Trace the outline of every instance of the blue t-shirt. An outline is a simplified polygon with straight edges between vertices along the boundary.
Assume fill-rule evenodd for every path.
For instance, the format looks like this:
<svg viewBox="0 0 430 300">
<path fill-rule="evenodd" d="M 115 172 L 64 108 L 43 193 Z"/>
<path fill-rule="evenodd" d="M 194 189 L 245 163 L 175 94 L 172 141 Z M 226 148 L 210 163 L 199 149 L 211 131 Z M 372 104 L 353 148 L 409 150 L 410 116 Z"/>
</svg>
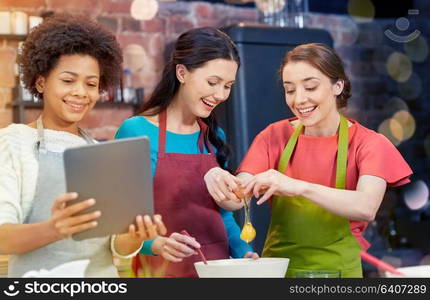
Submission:
<svg viewBox="0 0 430 300">
<path fill-rule="evenodd" d="M 116 139 L 142 136 L 146 136 L 150 139 L 151 157 L 151 164 L 152 176 L 154 176 L 157 164 L 159 128 L 142 116 L 136 116 L 124 121 L 119 128 L 115 137 Z M 222 219 L 226 229 L 229 244 L 230 256 L 237 258 L 242 258 L 247 251 L 253 251 L 252 247 L 240 239 L 240 229 L 235 220 L 232 212 L 220 208 Z M 166 153 L 173 153 L 196 154 L 200 153 L 198 146 L 199 132 L 188 134 L 179 134 L 166 131 Z M 152 255 L 151 247 L 152 242 L 145 242 L 140 252 L 141 254 Z M 221 138 L 225 140 L 225 135 L 221 128 L 218 133 Z M 207 148 L 203 152 L 208 153 Z"/>
</svg>

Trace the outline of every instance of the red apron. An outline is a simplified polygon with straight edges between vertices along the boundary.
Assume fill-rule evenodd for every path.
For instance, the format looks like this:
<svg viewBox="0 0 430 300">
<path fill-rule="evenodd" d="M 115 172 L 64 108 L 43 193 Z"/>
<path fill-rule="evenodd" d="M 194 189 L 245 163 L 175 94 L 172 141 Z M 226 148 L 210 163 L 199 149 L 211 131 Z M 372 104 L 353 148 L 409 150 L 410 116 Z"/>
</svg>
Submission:
<svg viewBox="0 0 430 300">
<path fill-rule="evenodd" d="M 227 234 L 219 210 L 218 206 L 208 192 L 203 178 L 208 170 L 218 166 L 213 149 L 207 137 L 208 127 L 202 120 L 198 119 L 199 124 L 201 129 L 198 144 L 201 154 L 165 153 L 166 137 L 166 126 L 167 114 L 164 110 L 159 117 L 159 137 L 157 165 L 154 180 L 154 206 L 156 214 L 161 214 L 168 231 L 167 236 L 174 232 L 185 230 L 201 244 L 201 249 L 207 260 L 224 259 L 229 258 Z M 198 277 L 194 267 L 194 263 L 201 260 L 198 255 L 191 256 L 178 263 L 169 262 L 160 256 L 139 255 L 133 258 L 132 267 L 136 276 L 143 277 Z M 203 154 L 205 143 L 211 154 Z"/>
</svg>

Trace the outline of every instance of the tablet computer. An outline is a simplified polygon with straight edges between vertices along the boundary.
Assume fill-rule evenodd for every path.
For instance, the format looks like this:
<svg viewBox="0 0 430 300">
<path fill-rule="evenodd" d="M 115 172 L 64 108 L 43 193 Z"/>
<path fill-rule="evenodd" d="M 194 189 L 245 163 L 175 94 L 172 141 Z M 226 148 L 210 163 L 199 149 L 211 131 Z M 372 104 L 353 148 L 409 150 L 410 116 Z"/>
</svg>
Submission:
<svg viewBox="0 0 430 300">
<path fill-rule="evenodd" d="M 78 214 L 101 210 L 101 215 L 97 220 L 97 227 L 72 235 L 72 239 L 79 240 L 106 236 L 127 232 L 130 224 L 135 223 L 135 219 L 138 214 L 145 215 L 153 215 L 153 185 L 151 173 L 151 166 L 149 141 L 147 137 L 121 139 L 104 142 L 66 149 L 64 153 L 64 162 L 66 185 L 67 192 L 76 192 L 80 195 L 75 200 L 69 201 L 68 205 L 91 198 L 96 200 L 96 204 Z"/>
</svg>

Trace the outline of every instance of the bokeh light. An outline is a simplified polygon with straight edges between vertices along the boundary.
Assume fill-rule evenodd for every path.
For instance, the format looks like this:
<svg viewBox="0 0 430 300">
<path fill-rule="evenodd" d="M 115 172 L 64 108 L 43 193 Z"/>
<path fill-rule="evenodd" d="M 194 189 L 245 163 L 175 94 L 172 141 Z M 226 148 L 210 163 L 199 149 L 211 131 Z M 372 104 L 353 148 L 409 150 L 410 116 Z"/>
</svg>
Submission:
<svg viewBox="0 0 430 300">
<path fill-rule="evenodd" d="M 396 146 L 397 146 L 402 142 L 412 137 L 415 132 L 416 128 L 416 122 L 414 117 L 410 113 L 406 104 L 399 98 L 392 98 L 390 102 L 398 105 L 398 107 L 402 106 L 405 108 L 399 110 L 395 112 L 391 118 L 385 120 L 380 124 L 378 128 L 378 132 L 382 134 L 386 137 Z"/>
<path fill-rule="evenodd" d="M 159 5 L 157 1 L 155 0 L 134 0 L 131 5 L 130 11 L 133 18 L 137 20 L 150 20 L 155 17 L 158 11 L 158 7 Z"/>
<path fill-rule="evenodd" d="M 286 0 L 275 1 L 267 0 L 255 0 L 255 3 L 257 7 L 261 12 L 266 13 L 275 13 L 280 11 L 283 10 L 286 4 Z"/>
<path fill-rule="evenodd" d="M 396 120 L 392 118 L 384 120 L 378 127 L 378 132 L 382 134 L 388 139 L 396 146 L 398 146 L 401 142 L 401 138 L 403 135 L 403 130 L 401 124 Z"/>
<path fill-rule="evenodd" d="M 402 128 L 401 133 L 402 131 L 402 135 L 397 138 L 401 141 L 404 141 L 409 138 L 412 137 L 415 132 L 416 128 L 416 124 L 415 119 L 409 112 L 405 110 L 401 110 L 394 114 L 392 118 L 396 120 L 401 126 Z M 394 136 L 394 131 L 393 134 Z"/>
<path fill-rule="evenodd" d="M 374 19 L 375 15 L 375 8 L 371 0 L 349 0 L 348 3 L 348 12 L 353 19 L 357 22 L 370 22 Z"/>
<path fill-rule="evenodd" d="M 123 51 L 124 55 L 124 68 L 128 68 L 129 69 L 133 72 L 135 72 L 139 71 L 146 66 L 145 64 L 147 55 L 146 51 L 141 45 L 135 44 L 130 44 L 125 47 Z"/>
<path fill-rule="evenodd" d="M 390 119 L 389 120 L 389 127 L 391 136 L 393 137 L 400 143 L 403 139 L 404 134 L 402 124 L 397 120 L 392 118 Z"/>
<path fill-rule="evenodd" d="M 429 190 L 427 184 L 422 180 L 418 180 L 408 185 L 404 193 L 404 200 L 409 209 L 413 210 L 417 210 L 423 208 L 426 204 L 428 200 L 429 196 Z"/>
<path fill-rule="evenodd" d="M 414 39 L 410 42 L 404 44 L 404 49 L 406 54 L 412 61 L 417 62 L 422 62 L 426 60 L 429 54 L 429 47 L 426 39 L 421 35 L 418 38 Z"/>
<path fill-rule="evenodd" d="M 422 91 L 422 82 L 420 78 L 416 73 L 412 73 L 408 80 L 404 82 L 399 82 L 398 85 L 398 90 L 400 95 L 405 99 L 409 100 L 416 99 L 421 95 Z"/>
<path fill-rule="evenodd" d="M 406 82 L 410 77 L 412 73 L 412 63 L 410 59 L 404 54 L 399 52 L 394 52 L 388 57 L 386 65 L 387 70 L 389 75 L 395 80 L 399 82 Z"/>
</svg>

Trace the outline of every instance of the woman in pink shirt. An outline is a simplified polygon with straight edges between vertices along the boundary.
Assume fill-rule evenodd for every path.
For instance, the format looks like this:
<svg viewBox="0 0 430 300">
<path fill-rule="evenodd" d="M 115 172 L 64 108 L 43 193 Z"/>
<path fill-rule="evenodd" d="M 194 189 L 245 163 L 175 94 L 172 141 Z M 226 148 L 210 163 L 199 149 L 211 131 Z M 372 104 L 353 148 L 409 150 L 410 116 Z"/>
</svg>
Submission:
<svg viewBox="0 0 430 300">
<path fill-rule="evenodd" d="M 373 220 L 380 206 L 387 186 L 398 186 L 408 183 L 412 171 L 399 152 L 384 136 L 364 127 L 354 120 L 345 118 L 341 113 L 351 95 L 351 85 L 338 55 L 330 48 L 322 44 L 307 44 L 296 47 L 286 54 L 281 65 L 280 72 L 285 93 L 285 100 L 295 117 L 273 123 L 257 135 L 237 172 L 247 193 L 254 194 L 260 204 L 270 199 L 272 215 L 262 257 L 289 257 L 290 261 L 287 277 L 295 277 L 297 272 L 312 270 L 336 270 L 343 277 L 362 277 L 360 251 L 370 246 L 362 235 L 369 221 Z M 231 191 L 237 189 L 237 178 L 214 168 L 209 171 L 206 182 L 209 191 L 215 200 L 221 202 L 231 198 Z M 243 204 L 229 200 L 231 209 L 238 209 Z"/>
</svg>

